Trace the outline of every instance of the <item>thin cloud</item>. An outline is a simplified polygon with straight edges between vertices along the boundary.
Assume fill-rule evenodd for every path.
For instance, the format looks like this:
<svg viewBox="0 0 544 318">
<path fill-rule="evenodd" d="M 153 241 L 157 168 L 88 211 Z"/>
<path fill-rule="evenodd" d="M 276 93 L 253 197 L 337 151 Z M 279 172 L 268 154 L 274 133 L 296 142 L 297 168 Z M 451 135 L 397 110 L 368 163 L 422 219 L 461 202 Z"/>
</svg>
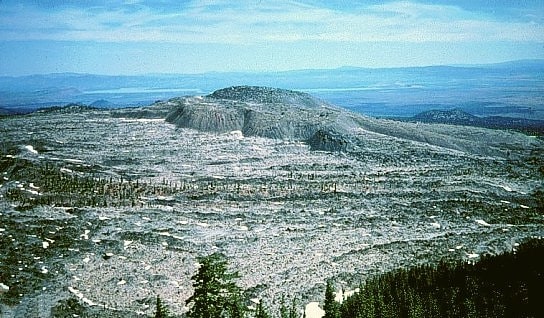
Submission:
<svg viewBox="0 0 544 318">
<path fill-rule="evenodd" d="M 404 1 L 355 7 L 349 10 L 326 7 L 315 2 L 311 4 L 293 1 L 260 1 L 256 0 L 236 1 L 210 0 L 205 1 L 177 2 L 163 1 L 157 6 L 144 1 L 116 1 L 114 5 L 105 6 L 96 1 L 90 6 L 77 5 L 77 1 L 71 1 L 69 5 L 47 9 L 43 6 L 1 4 L 0 13 L 0 37 L 4 40 L 46 40 L 69 41 L 124 42 L 213 43 L 226 44 L 251 44 L 269 42 L 325 41 L 334 42 L 448 42 L 480 41 L 544 42 L 544 25 L 535 18 L 530 22 L 499 21 L 488 16 L 465 10 L 455 5 L 438 5 Z"/>
</svg>

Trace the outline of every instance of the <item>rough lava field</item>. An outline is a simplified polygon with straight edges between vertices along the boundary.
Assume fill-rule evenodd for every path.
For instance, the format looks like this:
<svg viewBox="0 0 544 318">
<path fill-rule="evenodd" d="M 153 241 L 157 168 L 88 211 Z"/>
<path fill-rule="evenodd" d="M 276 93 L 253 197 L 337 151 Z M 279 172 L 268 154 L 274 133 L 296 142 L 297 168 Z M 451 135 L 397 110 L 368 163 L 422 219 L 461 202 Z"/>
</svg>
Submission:
<svg viewBox="0 0 544 318">
<path fill-rule="evenodd" d="M 371 275 L 398 268 L 450 259 L 471 262 L 483 255 L 511 251 L 526 238 L 544 235 L 544 141 L 514 132 L 468 127 L 395 122 L 367 117 L 334 107 L 302 93 L 251 87 L 235 87 L 208 96 L 179 98 L 141 108 L 111 110 L 71 107 L 0 119 L 0 317 L 50 317 L 69 299 L 76 298 L 92 317 L 93 310 L 107 310 L 113 317 L 152 316 L 156 295 L 160 295 L 172 312 L 184 313 L 185 300 L 193 293 L 190 278 L 198 268 L 196 257 L 222 251 L 241 276 L 239 283 L 246 291 L 247 299 L 264 298 L 273 308 L 280 295 L 300 297 L 302 304 L 321 300 L 327 278 L 332 278 L 346 291 L 354 288 Z"/>
</svg>

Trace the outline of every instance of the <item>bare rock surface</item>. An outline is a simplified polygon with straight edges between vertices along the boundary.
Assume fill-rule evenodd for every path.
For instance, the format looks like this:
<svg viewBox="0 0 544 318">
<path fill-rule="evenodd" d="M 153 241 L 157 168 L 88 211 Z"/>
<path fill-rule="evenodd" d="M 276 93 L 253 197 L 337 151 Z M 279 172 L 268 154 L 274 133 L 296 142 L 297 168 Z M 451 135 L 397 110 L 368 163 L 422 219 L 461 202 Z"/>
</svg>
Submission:
<svg viewBox="0 0 544 318">
<path fill-rule="evenodd" d="M 315 150 L 336 151 L 344 151 L 355 143 L 348 142 L 354 135 L 358 135 L 361 130 L 424 143 L 483 156 L 494 156 L 507 157 L 513 152 L 517 155 L 530 155 L 532 150 L 542 148 L 542 141 L 518 133 L 492 130 L 474 127 L 464 127 L 460 129 L 451 125 L 412 123 L 373 118 L 350 112 L 319 100 L 305 93 L 265 87 L 239 86 L 219 90 L 205 97 L 190 97 L 173 100 L 168 103 L 173 107 L 165 120 L 179 127 L 196 129 L 204 132 L 225 133 L 231 131 L 241 131 L 244 136 L 254 136 L 278 139 L 308 141 Z"/>
<path fill-rule="evenodd" d="M 150 106 L 150 114 L 137 109 L 111 111 L 86 109 L 75 112 L 50 112 L 0 119 L 0 281 L 5 287 L 0 295 L 2 317 L 53 317 L 71 307 L 82 309 L 87 317 L 139 317 L 153 314 L 156 295 L 160 295 L 172 312 L 185 313 L 185 301 L 192 293 L 191 276 L 197 271 L 197 257 L 220 251 L 240 274 L 239 285 L 245 289 L 247 298 L 263 298 L 274 308 L 280 295 L 297 296 L 305 303 L 321 301 L 326 279 L 333 279 L 345 290 L 353 289 L 368 277 L 392 269 L 436 262 L 444 259 L 471 262 L 483 255 L 510 251 L 529 236 L 544 236 L 544 161 L 544 147 L 539 140 L 515 133 L 457 126 L 412 124 L 369 118 L 311 100 L 305 95 L 281 95 L 261 100 L 253 96 L 239 97 L 247 89 L 233 89 L 202 97 L 182 97 Z M 268 89 L 250 89 L 264 94 L 270 94 Z M 285 100 L 295 100 L 292 108 Z"/>
<path fill-rule="evenodd" d="M 260 87 L 242 86 L 223 89 L 204 97 L 182 99 L 178 101 L 178 107 L 171 112 L 166 119 L 169 123 L 174 123 L 179 127 L 195 129 L 208 132 L 223 133 L 231 131 L 241 131 L 244 136 L 256 136 L 276 139 L 295 140 L 308 140 L 319 130 L 345 133 L 356 124 L 351 119 L 345 116 L 345 111 L 317 99 L 304 93 L 272 88 Z"/>
</svg>

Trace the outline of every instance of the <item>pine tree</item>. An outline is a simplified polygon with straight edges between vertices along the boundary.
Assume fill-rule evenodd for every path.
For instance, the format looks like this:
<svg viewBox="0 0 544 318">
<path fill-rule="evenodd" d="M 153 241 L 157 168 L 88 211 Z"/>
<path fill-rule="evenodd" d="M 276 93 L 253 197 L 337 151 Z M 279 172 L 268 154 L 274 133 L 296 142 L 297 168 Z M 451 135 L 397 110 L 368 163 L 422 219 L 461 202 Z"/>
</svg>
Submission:
<svg viewBox="0 0 544 318">
<path fill-rule="evenodd" d="M 236 285 L 234 280 L 239 277 L 237 273 L 228 272 L 227 262 L 222 254 L 215 253 L 205 257 L 199 258 L 200 267 L 195 275 L 191 279 L 193 280 L 194 294 L 185 303 L 192 306 L 186 316 L 190 318 L 240 318 L 245 316 L 245 311 L 241 303 L 240 289 Z"/>
<path fill-rule="evenodd" d="M 158 295 L 157 294 L 156 303 L 156 309 L 155 318 L 167 318 L 168 316 L 168 311 L 167 309 Z"/>
<path fill-rule="evenodd" d="M 246 308 L 244 304 L 240 291 L 235 293 L 230 296 L 229 301 L 227 308 L 228 308 L 228 317 L 231 318 L 244 318 L 246 315 Z"/>
<path fill-rule="evenodd" d="M 291 304 L 291 307 L 289 311 L 289 318 L 298 318 L 300 317 L 299 313 L 297 309 L 298 305 L 298 301 L 297 301 L 296 297 L 294 297 Z"/>
<path fill-rule="evenodd" d="M 271 317 L 263 303 L 262 299 L 257 306 L 255 314 L 255 318 L 271 318 Z"/>
<path fill-rule="evenodd" d="M 323 318 L 339 318 L 340 316 L 339 304 L 335 299 L 335 295 L 334 288 L 332 284 L 331 280 L 328 280 L 326 284 L 324 307 L 325 314 Z"/>
<path fill-rule="evenodd" d="M 290 318 L 289 315 L 289 311 L 286 305 L 285 301 L 285 297 L 286 296 L 282 295 L 280 303 L 280 318 Z"/>
</svg>

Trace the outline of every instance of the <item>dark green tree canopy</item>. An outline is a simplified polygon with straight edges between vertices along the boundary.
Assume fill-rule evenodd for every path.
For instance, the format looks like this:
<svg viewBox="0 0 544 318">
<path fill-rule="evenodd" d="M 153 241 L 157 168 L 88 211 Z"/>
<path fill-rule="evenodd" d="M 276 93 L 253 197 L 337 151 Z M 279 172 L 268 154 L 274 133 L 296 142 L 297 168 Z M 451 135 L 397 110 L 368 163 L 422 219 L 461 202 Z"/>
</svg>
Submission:
<svg viewBox="0 0 544 318">
<path fill-rule="evenodd" d="M 240 288 L 236 285 L 235 280 L 239 277 L 237 272 L 228 272 L 228 264 L 223 254 L 215 253 L 208 256 L 199 258 L 200 266 L 196 274 L 192 276 L 194 293 L 185 303 L 191 307 L 186 317 L 191 318 L 226 318 L 245 317 L 245 311 L 242 302 Z"/>
<path fill-rule="evenodd" d="M 156 307 L 155 318 L 167 318 L 168 316 L 168 311 L 166 307 L 163 303 L 159 296 L 157 294 L 156 303 Z"/>
<path fill-rule="evenodd" d="M 340 305 L 335 299 L 335 294 L 334 287 L 331 281 L 332 280 L 328 280 L 326 284 L 325 298 L 324 305 L 324 309 L 325 313 L 324 318 L 339 318 L 340 316 Z"/>
</svg>

